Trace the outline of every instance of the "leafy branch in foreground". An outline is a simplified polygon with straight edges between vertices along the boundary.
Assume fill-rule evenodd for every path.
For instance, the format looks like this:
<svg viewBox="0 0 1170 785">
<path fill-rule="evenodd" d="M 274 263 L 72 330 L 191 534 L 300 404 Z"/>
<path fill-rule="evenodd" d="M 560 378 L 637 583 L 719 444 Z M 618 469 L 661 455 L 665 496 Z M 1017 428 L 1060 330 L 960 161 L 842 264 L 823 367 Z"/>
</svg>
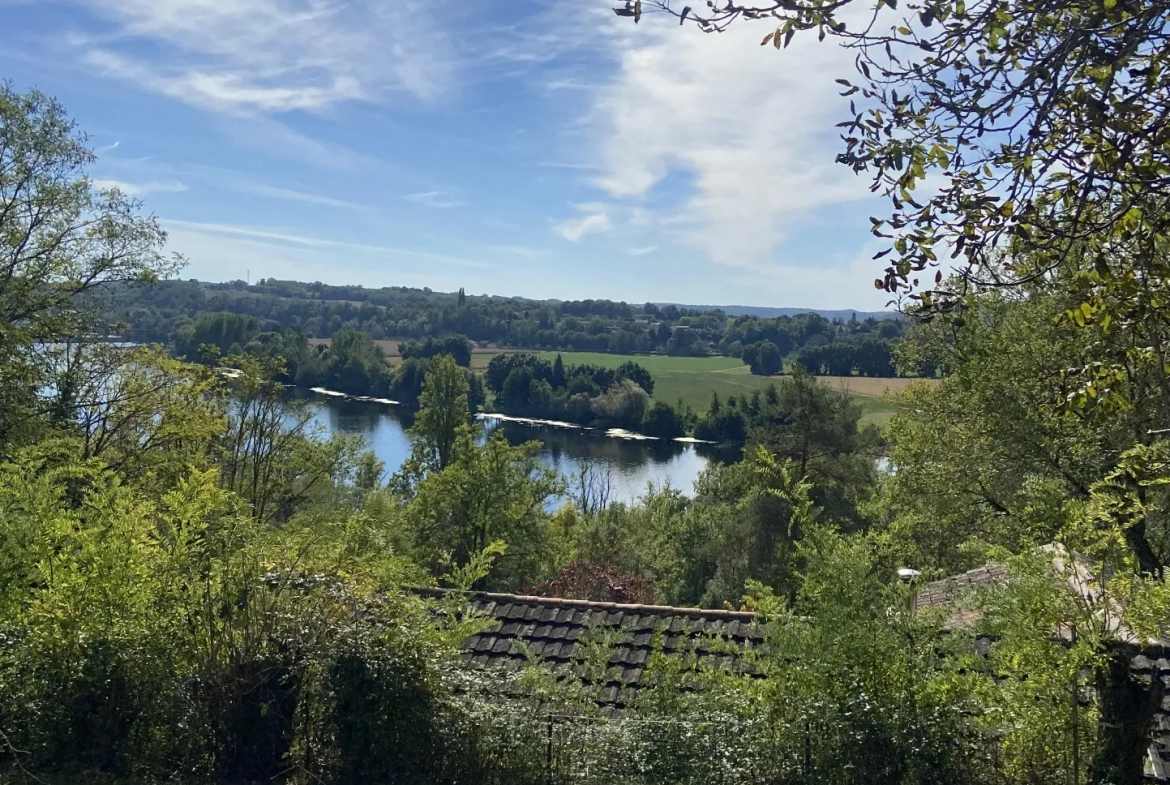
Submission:
<svg viewBox="0 0 1170 785">
<path fill-rule="evenodd" d="M 1080 325 L 1093 322 L 1105 332 L 1162 315 L 1170 266 L 1163 244 L 1170 227 L 1170 76 L 1165 59 L 1170 32 L 1170 3 L 1134 0 L 925 0 L 898 5 L 897 0 L 776 0 L 756 4 L 710 3 L 701 14 L 664 0 L 646 3 L 712 33 L 746 20 L 775 25 L 762 42 L 784 49 L 798 32 L 815 30 L 854 52 L 855 75 L 837 80 L 849 102 L 849 118 L 840 124 L 844 149 L 836 160 L 872 177 L 872 190 L 890 199 L 891 216 L 871 219 L 873 233 L 889 244 L 874 256 L 889 265 L 874 284 L 927 315 L 961 312 L 971 287 L 1013 287 L 1033 281 L 1079 257 L 1083 303 L 1066 314 Z M 949 280 L 942 267 L 953 263 L 961 274 Z M 1153 347 L 1151 360 L 1165 361 L 1164 353 Z"/>
</svg>

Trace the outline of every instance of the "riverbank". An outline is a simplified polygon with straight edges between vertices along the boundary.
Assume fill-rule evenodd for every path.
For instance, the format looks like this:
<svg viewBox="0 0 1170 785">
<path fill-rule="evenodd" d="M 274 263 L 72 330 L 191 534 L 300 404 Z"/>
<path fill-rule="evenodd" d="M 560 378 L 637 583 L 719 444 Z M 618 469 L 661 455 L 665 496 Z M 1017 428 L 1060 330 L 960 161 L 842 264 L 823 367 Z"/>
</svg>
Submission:
<svg viewBox="0 0 1170 785">
<path fill-rule="evenodd" d="M 670 439 L 663 439 L 619 428 L 594 427 L 563 421 L 515 416 L 494 412 L 479 412 L 474 415 L 477 420 L 488 420 L 540 427 L 568 429 L 599 434 L 612 438 L 634 441 L 671 441 L 683 444 L 713 444 L 687 435 Z M 401 402 L 386 398 L 354 395 L 321 387 L 310 387 L 308 391 L 324 398 L 338 400 L 381 404 L 392 406 L 405 406 Z"/>
<path fill-rule="evenodd" d="M 695 481 L 712 463 L 727 463 L 739 458 L 739 450 L 724 450 L 716 446 L 682 439 L 674 440 L 623 438 L 606 429 L 577 427 L 567 423 L 486 413 L 478 417 L 485 434 L 501 433 L 513 446 L 536 441 L 541 444 L 537 457 L 545 465 L 569 479 L 580 477 L 584 466 L 589 476 L 600 477 L 613 488 L 612 501 L 633 504 L 644 495 L 649 485 L 670 486 L 691 497 Z M 352 396 L 331 396 L 300 389 L 291 392 L 305 398 L 314 411 L 314 424 L 322 429 L 324 435 L 346 433 L 362 436 L 368 447 L 383 464 L 387 475 L 396 471 L 410 455 L 411 445 L 407 432 L 413 422 L 413 412 L 406 406 L 395 406 L 360 400 Z M 554 499 L 549 502 L 555 509 L 568 499 Z"/>
</svg>

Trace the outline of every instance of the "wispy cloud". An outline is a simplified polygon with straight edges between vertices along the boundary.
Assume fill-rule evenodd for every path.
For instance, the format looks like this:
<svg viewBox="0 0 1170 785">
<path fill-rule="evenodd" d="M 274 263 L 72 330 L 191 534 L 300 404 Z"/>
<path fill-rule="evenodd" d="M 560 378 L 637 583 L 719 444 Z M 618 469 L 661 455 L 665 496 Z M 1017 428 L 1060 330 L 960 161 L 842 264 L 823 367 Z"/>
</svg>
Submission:
<svg viewBox="0 0 1170 785">
<path fill-rule="evenodd" d="M 652 246 L 648 246 L 628 249 L 627 253 L 632 256 L 642 256 L 650 254 L 658 250 L 659 246 L 654 245 Z"/>
<path fill-rule="evenodd" d="M 542 168 L 565 169 L 587 171 L 595 171 L 599 168 L 596 164 L 586 163 L 558 162 L 554 161 L 549 161 L 545 162 L 539 162 L 535 165 Z"/>
<path fill-rule="evenodd" d="M 373 157 L 356 151 L 335 142 L 325 141 L 308 136 L 284 123 L 270 117 L 256 115 L 240 116 L 221 116 L 217 122 L 222 131 L 238 145 L 269 155 L 306 163 L 323 169 L 344 170 L 368 169 L 381 166 L 382 162 Z"/>
<path fill-rule="evenodd" d="M 206 280 L 224 280 L 239 279 L 249 272 L 252 280 L 264 277 L 310 281 L 317 280 L 338 284 L 359 282 L 367 286 L 402 285 L 441 287 L 452 291 L 467 282 L 468 270 L 462 266 L 419 265 L 413 257 L 396 258 L 383 253 L 347 248 L 342 252 L 331 246 L 307 245 L 250 236 L 229 231 L 209 230 L 202 223 L 163 221 L 169 235 L 167 247 L 184 255 L 190 262 L 184 274 Z"/>
<path fill-rule="evenodd" d="M 452 47 L 430 4 L 417 0 L 397 0 L 391 3 L 355 3 L 313 0 L 79 0 L 117 25 L 116 36 L 76 41 L 87 64 L 110 76 L 134 82 L 147 89 L 208 110 L 227 113 L 320 110 L 341 102 L 376 99 L 398 92 L 428 101 L 447 91 L 452 79 Z M 155 57 L 142 55 L 144 42 Z"/>
<path fill-rule="evenodd" d="M 134 183 L 111 179 L 95 179 L 91 181 L 94 186 L 100 189 L 116 189 L 129 196 L 137 197 L 153 193 L 172 192 L 183 192 L 189 190 L 186 185 L 178 181 L 162 182 L 148 182 Z"/>
<path fill-rule="evenodd" d="M 243 193 L 269 198 L 308 203 L 353 210 L 366 210 L 371 209 L 364 205 L 320 194 L 310 193 L 293 189 L 283 188 L 246 180 L 237 179 L 228 181 L 228 187 Z"/>
<path fill-rule="evenodd" d="M 607 206 L 599 204 L 584 204 L 576 206 L 584 214 L 577 218 L 564 221 L 555 226 L 556 231 L 569 242 L 577 242 L 585 236 L 590 234 L 607 232 L 614 226 Z"/>
<path fill-rule="evenodd" d="M 169 219 L 162 221 L 165 228 L 174 227 L 190 231 L 222 235 L 230 235 L 320 249 L 328 249 L 332 248 L 363 251 L 418 260 L 422 260 L 465 267 L 488 268 L 493 266 L 485 263 L 421 250 L 342 241 L 331 240 L 279 231 L 227 224 L 205 223 Z"/>
<path fill-rule="evenodd" d="M 100 154 L 113 151 L 117 149 L 120 145 L 120 141 L 114 141 L 113 143 L 101 146 L 95 148 L 94 152 Z"/>
<path fill-rule="evenodd" d="M 404 195 L 403 199 L 429 207 L 441 209 L 447 209 L 464 206 L 466 202 L 462 200 L 455 194 L 443 191 L 434 190 Z"/>
</svg>

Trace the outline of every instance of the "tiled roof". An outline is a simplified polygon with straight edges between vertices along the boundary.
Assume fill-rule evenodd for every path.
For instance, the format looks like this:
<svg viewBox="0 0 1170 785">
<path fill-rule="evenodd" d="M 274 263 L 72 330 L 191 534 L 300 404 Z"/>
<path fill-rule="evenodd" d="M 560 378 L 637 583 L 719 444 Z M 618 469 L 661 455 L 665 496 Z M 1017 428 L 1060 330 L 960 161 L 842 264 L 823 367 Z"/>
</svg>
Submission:
<svg viewBox="0 0 1170 785">
<path fill-rule="evenodd" d="M 1136 680 L 1154 690 L 1156 695 L 1164 695 L 1154 712 L 1149 745 L 1145 756 L 1143 778 L 1148 783 L 1170 783 L 1170 657 L 1170 639 L 1139 637 L 1120 622 L 1121 613 L 1109 614 L 1108 631 L 1118 640 L 1128 645 L 1132 656 L 1130 670 Z M 950 611 L 944 625 L 949 629 L 968 627 L 979 619 L 977 610 L 962 605 L 961 600 L 964 592 L 976 586 L 992 586 L 1007 579 L 1008 574 L 1004 565 L 990 563 L 972 571 L 923 585 L 914 597 L 914 610 L 938 608 Z M 1043 547 L 1053 558 L 1054 575 L 1061 575 L 1071 589 L 1087 600 L 1098 602 L 1102 599 L 1097 579 L 1091 566 L 1084 558 L 1069 552 L 1062 546 L 1056 544 Z M 1062 629 L 1055 633 L 1064 638 Z"/>
<path fill-rule="evenodd" d="M 494 620 L 485 631 L 471 636 L 461 644 L 463 659 L 472 665 L 517 669 L 532 657 L 555 673 L 570 673 L 589 681 L 586 662 L 601 646 L 609 654 L 606 671 L 599 683 L 594 683 L 603 715 L 616 715 L 629 705 L 643 683 L 648 660 L 657 645 L 664 654 L 694 653 L 701 662 L 740 673 L 752 672 L 752 664 L 735 653 L 760 644 L 763 639 L 751 612 L 614 603 L 493 593 L 467 593 L 468 606 Z M 441 590 L 429 589 L 424 594 L 447 594 Z"/>
<path fill-rule="evenodd" d="M 991 586 L 1004 580 L 1007 576 L 1007 570 L 1005 566 L 995 563 L 990 563 L 970 571 L 926 584 L 915 593 L 913 607 L 915 611 L 931 608 L 949 608 L 951 612 L 943 625 L 948 629 L 957 629 L 966 627 L 978 620 L 978 614 L 974 610 L 962 607 L 959 601 L 965 592 L 976 586 Z"/>
</svg>

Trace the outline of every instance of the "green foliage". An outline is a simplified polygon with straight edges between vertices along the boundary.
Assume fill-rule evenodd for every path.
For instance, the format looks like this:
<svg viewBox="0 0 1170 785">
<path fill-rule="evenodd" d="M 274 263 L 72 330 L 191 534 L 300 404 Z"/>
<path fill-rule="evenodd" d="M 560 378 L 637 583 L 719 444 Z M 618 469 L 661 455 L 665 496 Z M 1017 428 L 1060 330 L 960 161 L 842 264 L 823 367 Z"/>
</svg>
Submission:
<svg viewBox="0 0 1170 785">
<path fill-rule="evenodd" d="M 730 316 L 718 309 L 694 310 L 589 300 L 575 302 L 518 300 L 489 296 L 471 296 L 397 287 L 379 289 L 266 279 L 249 285 L 242 281 L 219 284 L 179 281 L 148 289 L 120 289 L 111 307 L 111 320 L 129 323 L 128 338 L 164 342 L 175 339 L 179 330 L 203 312 L 226 311 L 254 317 L 271 329 L 295 330 L 316 338 L 326 338 L 343 329 L 363 331 L 376 340 L 398 341 L 404 357 L 428 357 L 438 353 L 463 351 L 462 335 L 479 344 L 539 351 L 596 352 L 618 355 L 702 357 L 717 353 L 738 357 L 730 348 L 768 340 L 786 357 L 810 341 L 818 344 L 841 341 L 852 344 L 872 338 L 890 344 L 900 337 L 905 321 L 898 319 L 831 320 L 814 313 L 775 317 Z"/>
<path fill-rule="evenodd" d="M 340 433 L 325 441 L 321 429 L 312 427 L 313 414 L 304 402 L 285 396 L 275 378 L 280 372 L 279 366 L 267 366 L 249 356 L 231 356 L 225 361 L 242 373 L 231 383 L 227 426 L 220 439 L 218 459 L 223 485 L 251 505 L 252 514 L 259 521 L 269 523 L 286 521 L 316 493 L 325 491 L 349 472 L 360 451 L 360 440 Z"/>
<path fill-rule="evenodd" d="M 442 471 L 454 460 L 456 442 L 469 431 L 468 387 L 467 378 L 450 355 L 439 356 L 427 372 L 423 392 L 419 400 L 420 410 L 409 432 L 413 447 L 412 459 L 418 463 L 418 469 L 422 471 Z"/>
<path fill-rule="evenodd" d="M 258 334 L 258 322 L 254 317 L 226 312 L 200 313 L 192 323 L 183 326 L 176 331 L 175 344 L 175 353 L 192 361 L 198 360 L 204 346 L 215 346 L 219 355 L 236 354 L 241 353 L 246 345 Z"/>
<path fill-rule="evenodd" d="M 437 572 L 445 563 L 463 564 L 497 540 L 507 544 L 507 553 L 499 558 L 490 576 L 476 586 L 518 590 L 534 577 L 550 573 L 544 547 L 548 537 L 548 516 L 544 507 L 547 500 L 563 491 L 563 480 L 538 462 L 535 442 L 512 448 L 500 433 L 493 434 L 482 446 L 474 443 L 470 429 L 461 431 L 454 449 L 454 460 L 442 471 L 431 471 L 417 481 L 411 500 L 404 512 L 405 521 L 414 537 L 414 551 L 420 561 Z"/>
<path fill-rule="evenodd" d="M 85 174 L 96 158 L 59 103 L 39 92 L 17 93 L 8 82 L 0 82 L 0 206 L 0 320 L 0 451 L 36 438 L 36 417 L 44 404 L 37 391 L 53 384 L 58 354 L 71 350 L 65 342 L 80 342 L 105 333 L 103 299 L 106 288 L 119 282 L 155 280 L 177 269 L 181 260 L 164 258 L 161 249 L 166 237 L 155 218 L 140 215 L 140 203 L 115 190 L 99 190 Z"/>
<path fill-rule="evenodd" d="M 742 359 L 749 367 L 752 373 L 756 375 L 770 376 L 778 373 L 782 370 L 783 358 L 775 343 L 766 340 L 758 343 L 742 346 Z"/>
<path fill-rule="evenodd" d="M 471 358 L 471 344 L 465 336 L 455 335 L 444 338 L 427 337 L 420 341 L 411 341 L 401 344 L 399 348 L 401 355 L 404 359 L 417 358 L 428 359 L 443 355 L 450 355 L 458 365 L 465 368 L 470 366 Z"/>
<path fill-rule="evenodd" d="M 531 354 L 510 353 L 493 356 L 484 375 L 486 386 L 495 393 L 495 406 L 504 412 L 528 416 L 560 419 L 582 424 L 638 429 L 642 426 L 655 380 L 643 366 L 627 360 L 613 368 L 594 365 L 565 365 L 559 354 L 552 363 Z M 675 417 L 681 420 L 681 411 Z"/>
<path fill-rule="evenodd" d="M 642 420 L 637 430 L 646 435 L 666 439 L 671 439 L 683 436 L 686 432 L 686 422 L 678 409 L 660 401 L 653 401 L 646 408 Z"/>
<path fill-rule="evenodd" d="M 1119 460 L 1133 445 L 1154 441 L 1146 432 L 1162 421 L 1165 398 L 1138 374 L 1118 388 L 1133 404 L 1088 418 L 1062 415 L 1051 404 L 1065 394 L 1058 374 L 1078 361 L 1086 335 L 1075 327 L 1052 320 L 1070 296 L 1060 282 L 1036 287 L 1024 296 L 990 293 L 971 300 L 966 326 L 958 332 L 944 326 L 924 326 L 906 347 L 901 362 L 915 364 L 925 361 L 947 368 L 949 374 L 936 385 L 917 387 L 903 398 L 904 409 L 890 422 L 891 462 L 899 468 L 887 483 L 891 533 L 910 563 L 950 570 L 967 569 L 981 558 L 977 550 L 964 552 L 962 545 L 983 542 L 1016 551 L 1053 540 L 1069 518 L 1068 501 L 1086 502 L 1095 485 L 1120 466 Z M 1131 530 L 1133 546 L 1146 565 L 1163 563 L 1170 557 L 1162 491 L 1149 488 L 1151 506 Z"/>
<path fill-rule="evenodd" d="M 350 394 L 382 397 L 388 394 L 390 371 L 382 351 L 367 334 L 344 329 L 334 335 L 327 350 L 315 358 L 315 362 L 307 364 L 298 375 L 298 383 L 307 386 L 311 383 Z"/>
</svg>

